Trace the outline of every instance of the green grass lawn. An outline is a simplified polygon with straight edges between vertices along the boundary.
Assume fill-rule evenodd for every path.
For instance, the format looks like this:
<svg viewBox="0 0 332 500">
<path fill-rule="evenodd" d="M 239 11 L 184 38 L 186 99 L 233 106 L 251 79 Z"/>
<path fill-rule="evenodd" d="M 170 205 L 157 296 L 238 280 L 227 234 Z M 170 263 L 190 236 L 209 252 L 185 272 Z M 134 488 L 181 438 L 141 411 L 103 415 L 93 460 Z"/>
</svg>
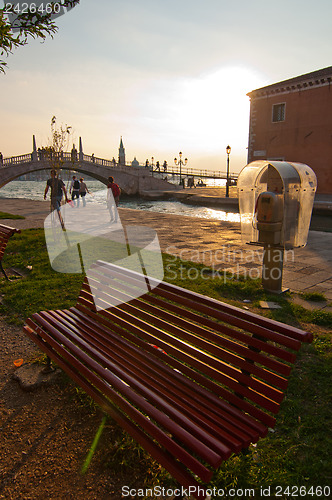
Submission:
<svg viewBox="0 0 332 500">
<path fill-rule="evenodd" d="M 185 262 L 164 254 L 165 280 L 195 291 L 264 314 L 259 308 L 259 300 L 272 300 L 280 304 L 281 309 L 267 311 L 264 315 L 314 332 L 314 343 L 302 347 L 291 375 L 287 392 L 277 419 L 276 427 L 263 439 L 243 453 L 233 456 L 221 465 L 211 481 L 210 488 L 224 489 L 255 490 L 255 497 L 263 498 L 260 488 L 271 488 L 269 498 L 328 498 L 318 489 L 309 488 L 331 485 L 332 473 L 331 449 L 332 409 L 332 351 L 331 347 L 332 313 L 308 310 L 290 301 L 290 294 L 281 296 L 269 295 L 263 291 L 259 280 L 211 277 L 199 264 Z M 9 241 L 3 262 L 5 269 L 11 266 L 25 270 L 31 267 L 26 278 L 6 282 L 2 277 L 0 281 L 0 292 L 3 297 L 0 312 L 8 321 L 23 324 L 25 318 L 38 310 L 69 307 L 75 304 L 83 279 L 83 274 L 63 274 L 53 271 L 49 264 L 43 230 L 30 229 L 16 235 Z M 172 479 L 159 465 L 148 458 L 138 446 L 127 446 L 132 442 L 123 432 L 116 456 L 107 460 L 110 467 L 118 466 L 135 469 L 138 456 L 146 461 L 146 484 L 172 486 Z M 239 494 L 233 498 L 245 498 Z"/>
<path fill-rule="evenodd" d="M 16 215 L 0 211 L 0 219 L 25 219 L 25 217 L 24 216 Z"/>
</svg>

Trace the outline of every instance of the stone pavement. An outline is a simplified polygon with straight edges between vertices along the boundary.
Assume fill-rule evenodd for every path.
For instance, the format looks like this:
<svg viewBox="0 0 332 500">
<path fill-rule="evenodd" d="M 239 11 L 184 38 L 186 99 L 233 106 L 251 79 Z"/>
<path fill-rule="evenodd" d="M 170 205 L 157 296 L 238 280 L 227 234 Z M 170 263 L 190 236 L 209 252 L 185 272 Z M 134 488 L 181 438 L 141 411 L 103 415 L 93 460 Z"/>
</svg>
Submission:
<svg viewBox="0 0 332 500">
<path fill-rule="evenodd" d="M 219 271 L 219 275 L 224 279 L 226 271 L 233 273 L 235 277 L 239 274 L 246 274 L 254 278 L 261 274 L 262 248 L 245 244 L 241 239 L 240 224 L 214 220 L 201 219 L 167 214 L 160 214 L 127 209 L 119 209 L 122 223 L 147 225 L 156 229 L 162 249 L 166 253 L 178 256 L 182 259 L 202 263 Z M 310 231 L 307 246 L 285 252 L 283 280 L 283 286 L 297 292 L 323 292 L 328 301 L 332 301 L 332 233 Z"/>
<path fill-rule="evenodd" d="M 172 255 L 178 255 L 181 259 L 202 263 L 219 271 L 220 279 L 226 279 L 226 270 L 235 274 L 246 274 L 252 277 L 257 277 L 261 271 L 262 248 L 243 244 L 241 240 L 240 224 L 199 218 L 121 208 L 119 212 L 123 225 L 144 225 L 153 228 L 157 231 L 162 251 Z M 324 294 L 328 301 L 332 301 L 332 233 L 310 231 L 307 247 L 285 252 L 283 286 L 297 292 L 319 292 Z M 26 216 L 26 220 L 2 219 L 1 223 L 20 228 L 43 227 L 43 222 L 49 211 L 49 202 L 39 201 L 11 199 L 0 199 L 0 211 Z M 171 256 L 169 266 L 165 270 L 165 274 L 171 271 Z"/>
</svg>

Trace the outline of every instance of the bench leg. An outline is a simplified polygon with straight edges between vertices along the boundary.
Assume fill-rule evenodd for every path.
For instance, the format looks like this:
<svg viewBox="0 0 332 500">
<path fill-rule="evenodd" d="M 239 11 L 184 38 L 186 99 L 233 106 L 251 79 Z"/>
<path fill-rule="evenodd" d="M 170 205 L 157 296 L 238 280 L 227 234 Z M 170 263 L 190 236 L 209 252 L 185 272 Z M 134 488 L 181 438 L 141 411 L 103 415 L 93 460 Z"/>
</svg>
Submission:
<svg viewBox="0 0 332 500">
<path fill-rule="evenodd" d="M 52 366 L 50 357 L 48 355 L 46 361 L 46 366 L 43 368 L 42 373 L 46 374 L 51 373 L 55 371 L 55 368 Z"/>
<path fill-rule="evenodd" d="M 10 281 L 10 280 L 7 275 L 3 267 L 2 262 L 0 259 L 0 269 L 4 275 L 7 280 Z"/>
</svg>

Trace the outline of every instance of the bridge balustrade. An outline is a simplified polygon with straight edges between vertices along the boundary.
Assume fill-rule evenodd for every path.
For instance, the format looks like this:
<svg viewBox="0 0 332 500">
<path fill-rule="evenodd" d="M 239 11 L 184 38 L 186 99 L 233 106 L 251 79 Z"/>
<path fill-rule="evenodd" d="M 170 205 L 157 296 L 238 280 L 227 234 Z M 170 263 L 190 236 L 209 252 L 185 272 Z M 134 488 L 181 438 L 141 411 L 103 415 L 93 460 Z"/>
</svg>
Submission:
<svg viewBox="0 0 332 500">
<path fill-rule="evenodd" d="M 30 154 L 24 154 L 26 155 L 22 155 L 8 158 L 4 158 L 2 162 L 4 167 L 6 166 L 15 165 L 22 163 L 32 162 L 32 155 Z"/>
<path fill-rule="evenodd" d="M 41 150 L 37 152 L 37 161 L 66 161 L 72 161 L 73 159 L 70 152 L 50 152 Z"/>
<path fill-rule="evenodd" d="M 120 170 L 133 170 L 137 171 L 145 169 L 144 171 L 150 175 L 154 175 L 154 173 L 164 173 L 168 175 L 180 175 L 180 170 L 178 166 L 171 166 L 167 165 L 167 170 L 162 166 L 157 170 L 154 165 L 150 165 L 147 170 L 145 164 L 139 164 L 139 166 L 133 166 L 129 163 L 125 165 L 121 165 L 116 162 L 86 154 L 75 152 L 74 156 L 72 152 L 62 152 L 58 153 L 39 149 L 39 150 L 28 154 L 6 158 L 3 158 L 0 166 L 4 167 L 26 163 L 36 162 L 46 162 L 59 161 L 61 169 L 61 162 L 72 162 L 72 170 L 75 170 L 75 164 L 79 164 L 80 161 L 91 163 L 98 166 L 113 168 Z M 223 179 L 227 178 L 226 172 L 218 171 L 213 171 L 206 169 L 198 169 L 181 167 L 181 176 L 190 176 L 198 178 Z M 229 173 L 229 177 L 230 181 L 236 181 L 239 174 Z"/>
<path fill-rule="evenodd" d="M 205 177 L 217 179 L 225 179 L 227 176 L 226 172 L 218 171 L 213 171 L 206 169 L 202 170 L 204 169 L 184 168 L 182 166 L 181 173 L 184 176 Z M 166 172 L 170 174 L 179 175 L 180 171 L 178 167 L 171 166 L 167 166 Z M 229 174 L 229 178 L 237 178 L 237 175 L 233 174 Z M 163 168 L 161 166 L 161 172 L 163 172 Z"/>
</svg>

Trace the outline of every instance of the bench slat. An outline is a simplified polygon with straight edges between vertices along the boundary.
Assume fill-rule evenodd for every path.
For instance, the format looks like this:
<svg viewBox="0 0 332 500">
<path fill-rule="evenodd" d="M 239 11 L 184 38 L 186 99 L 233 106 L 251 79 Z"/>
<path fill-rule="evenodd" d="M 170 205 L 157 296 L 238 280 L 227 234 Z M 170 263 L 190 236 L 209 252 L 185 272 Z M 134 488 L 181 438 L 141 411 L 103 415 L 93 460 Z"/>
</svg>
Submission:
<svg viewBox="0 0 332 500">
<path fill-rule="evenodd" d="M 68 310 L 59 312 L 64 321 L 68 321 L 73 325 L 79 324 L 80 331 L 85 333 L 91 337 L 91 329 L 93 329 L 93 334 L 98 340 L 103 349 L 107 348 L 110 356 L 117 356 L 118 361 L 122 355 L 122 363 L 128 364 L 129 361 L 138 371 L 135 375 L 143 376 L 146 371 L 150 376 L 148 383 L 153 385 L 157 391 L 162 389 L 163 397 L 169 398 L 171 393 L 173 403 L 177 404 L 181 400 L 181 405 L 185 404 L 188 409 L 187 416 L 192 416 L 192 411 L 196 412 L 196 416 L 206 421 L 208 430 L 218 422 L 218 434 L 232 447 L 232 451 L 239 451 L 244 446 L 248 446 L 251 440 L 258 440 L 259 434 L 246 426 L 242 426 L 242 429 L 226 422 L 220 418 L 221 410 L 217 407 L 213 413 L 214 408 L 212 404 L 208 407 L 201 408 L 200 399 L 197 395 L 197 391 L 189 389 L 188 385 L 184 385 L 179 376 L 174 383 L 172 377 L 174 371 L 164 366 L 149 353 L 137 348 L 128 345 L 128 342 L 111 332 L 100 328 L 98 324 L 89 319 L 84 316 L 85 327 L 80 321 L 79 311 Z M 229 450 L 226 449 L 224 453 L 228 454 Z M 230 433 L 226 434 L 222 429 Z"/>
<path fill-rule="evenodd" d="M 216 437 L 212 438 L 207 434 L 208 428 L 203 428 L 200 424 L 198 427 L 192 424 L 187 417 L 172 408 L 173 401 L 168 398 L 170 404 L 166 403 L 166 399 L 161 399 L 157 394 L 147 390 L 146 387 L 150 388 L 154 386 L 150 375 L 148 385 L 142 388 L 141 381 L 144 380 L 143 371 L 141 367 L 141 375 L 139 378 L 139 383 L 136 381 L 139 374 L 137 371 L 133 373 L 129 369 L 129 360 L 123 359 L 119 362 L 113 352 L 103 344 L 98 343 L 95 338 L 91 342 L 91 335 L 80 330 L 79 334 L 81 339 L 89 341 L 89 345 L 98 351 L 108 361 L 107 368 L 112 369 L 113 373 L 118 369 L 118 374 L 124 382 L 129 383 L 130 381 L 130 386 L 135 388 L 136 392 L 140 393 L 145 397 L 149 396 L 149 401 L 153 402 L 155 406 L 162 410 L 165 414 L 169 414 L 172 418 L 189 431 L 207 444 L 219 454 L 222 454 L 224 459 L 229 457 L 231 453 L 230 449 L 223 445 Z M 54 323 L 61 332 L 65 333 L 68 339 L 69 329 L 70 325 L 71 334 L 69 338 L 73 338 L 76 345 L 75 337 L 77 333 L 76 327 L 71 326 L 69 322 L 62 318 L 63 323 L 58 323 L 59 315 L 53 311 L 50 317 L 47 313 L 47 320 L 52 323 L 52 319 L 55 319 Z M 242 448 L 240 445 L 238 451 Z M 132 376 L 135 377 L 133 382 Z M 40 314 L 44 317 L 44 314 Z"/>
<path fill-rule="evenodd" d="M 258 435 L 265 435 L 267 428 L 251 418 L 247 415 L 243 416 L 241 412 L 233 407 L 226 406 L 226 404 L 210 392 L 207 392 L 202 386 L 195 383 L 190 379 L 187 378 L 180 372 L 181 364 L 175 361 L 173 362 L 176 372 L 162 361 L 169 363 L 168 356 L 162 352 L 154 348 L 151 343 L 147 343 L 136 339 L 138 347 L 133 349 L 143 357 L 146 364 L 148 360 L 164 372 L 166 377 L 173 378 L 175 384 L 184 385 L 184 389 L 185 393 L 192 393 L 197 400 L 203 405 L 209 408 L 217 414 L 222 416 L 224 420 L 247 434 L 252 435 L 252 439 L 256 440 Z M 101 324 L 109 337 L 111 342 L 118 340 L 127 345 L 125 339 L 116 334 L 112 334 L 112 330 L 105 330 L 105 326 L 110 323 L 106 320 L 102 320 L 98 316 L 98 322 L 94 321 L 94 315 L 91 310 L 89 316 L 81 305 L 77 308 L 73 308 L 68 312 L 74 315 L 82 318 L 84 322 L 90 322 L 93 328 L 98 330 Z M 116 333 L 119 329 L 112 327 Z M 126 338 L 130 338 L 130 334 L 127 334 Z"/>
<path fill-rule="evenodd" d="M 200 384 L 210 390 L 230 403 L 243 410 L 267 425 L 273 426 L 275 422 L 274 418 L 265 412 L 234 394 L 217 384 L 211 379 L 196 371 L 182 362 L 172 357 L 167 357 L 167 363 L 186 374 L 189 378 L 195 380 Z M 96 316 L 100 322 L 106 326 L 110 326 L 114 331 L 140 345 L 144 350 L 146 343 L 163 345 L 160 339 L 145 331 L 139 330 L 140 337 L 145 340 L 140 341 L 139 337 L 133 335 L 127 331 L 119 327 L 114 323 L 111 311 L 100 311 Z M 86 313 L 87 315 L 94 316 L 95 313 L 89 309 L 90 302 L 86 299 L 85 304 L 82 298 L 76 307 Z M 135 330 L 134 326 L 130 325 L 131 330 Z M 163 347 L 171 349 L 168 344 Z M 241 389 L 237 386 L 239 390 Z"/>
<path fill-rule="evenodd" d="M 206 317 L 199 315 L 192 311 L 181 308 L 175 304 L 167 303 L 155 296 L 145 294 L 144 301 L 153 304 L 160 310 L 160 314 L 165 314 L 163 309 L 167 309 L 166 313 L 168 317 L 173 316 L 173 322 L 182 322 L 184 317 L 192 322 L 191 327 L 193 333 L 201 331 L 201 326 L 196 325 L 202 325 L 232 339 L 239 341 L 237 342 L 218 336 L 218 341 L 227 348 L 229 345 L 231 349 L 240 354 L 246 351 L 246 356 L 254 361 L 258 360 L 254 352 L 264 352 L 272 355 L 286 362 L 294 363 L 297 356 L 293 353 L 275 345 L 272 345 L 256 336 L 252 336 L 230 327 L 225 324 L 220 324 Z M 276 371 L 284 375 L 289 375 L 290 371 L 290 367 L 273 359 L 267 357 L 259 354 L 259 362 L 263 365 Z M 248 345 L 250 351 L 242 344 Z"/>
<path fill-rule="evenodd" d="M 198 311 L 216 319 L 217 319 L 238 327 L 254 334 L 267 339 L 294 350 L 298 350 L 301 345 L 300 341 L 287 337 L 262 326 L 250 323 L 249 321 L 232 315 L 227 312 L 217 310 L 209 305 L 201 304 L 195 301 L 190 296 L 190 298 L 179 296 L 172 292 L 162 289 L 153 290 L 154 293 L 167 299 Z"/>
<path fill-rule="evenodd" d="M 174 332 L 179 331 L 174 329 L 173 324 L 195 335 L 192 337 L 197 345 L 202 342 L 197 336 L 201 337 L 209 342 L 217 344 L 218 352 L 223 353 L 224 359 L 231 360 L 238 366 L 262 377 L 263 379 L 284 389 L 288 386 L 284 378 L 255 366 L 249 365 L 247 361 L 255 361 L 283 375 L 289 375 L 291 367 L 274 359 L 269 358 L 257 352 L 257 346 L 266 348 L 266 343 L 261 342 L 254 347 L 256 351 L 250 350 L 238 343 L 225 339 L 222 335 L 225 331 L 227 327 L 217 325 L 210 320 L 209 327 L 215 331 L 207 330 L 182 318 L 186 317 L 198 323 L 203 318 L 191 311 L 186 313 L 178 307 L 169 307 L 170 305 L 158 300 L 158 307 L 146 302 L 155 301 L 155 297 L 145 295 L 143 300 L 138 298 L 126 303 L 120 307 L 127 310 L 136 307 L 136 314 L 138 314 L 156 325 L 168 326 L 168 328 Z M 94 292 L 99 282 L 94 282 L 90 279 L 89 284 L 85 283 L 81 289 L 91 295 L 91 286 L 95 285 Z M 239 339 L 251 346 L 251 340 L 252 338 L 245 334 L 241 334 Z M 242 354 L 245 360 L 224 350 L 219 350 L 219 346 L 224 346 L 238 354 Z M 276 355 L 286 352 L 279 348 L 272 346 L 270 352 Z M 99 296 L 100 298 L 105 287 L 99 286 Z M 180 314 L 181 310 L 183 317 L 175 316 L 174 312 Z M 114 295 L 117 299 L 121 296 L 115 291 Z M 122 294 L 121 295 L 124 300 L 129 299 L 129 297 Z M 230 335 L 235 333 L 233 329 L 227 332 Z M 288 359 L 295 360 L 293 353 Z M 172 314 L 168 312 L 165 308 L 172 310 Z M 85 293 L 84 297 L 88 297 Z"/>
<path fill-rule="evenodd" d="M 98 333 L 94 328 L 93 334 L 89 328 L 82 326 L 80 328 L 80 335 L 92 345 L 114 362 L 123 367 L 126 372 L 135 377 L 138 377 L 151 387 L 165 400 L 176 407 L 178 411 L 184 414 L 189 418 L 195 421 L 203 429 L 208 432 L 212 432 L 215 436 L 209 444 L 213 448 L 219 453 L 221 453 L 224 459 L 229 457 L 231 453 L 231 449 L 218 441 L 220 437 L 229 441 L 234 450 L 238 452 L 242 449 L 243 445 L 238 439 L 231 439 L 220 428 L 216 426 L 216 420 L 208 420 L 206 417 L 206 412 L 200 412 L 197 407 L 188 403 L 187 410 L 185 409 L 186 405 L 184 395 L 178 387 L 171 383 L 156 370 L 156 366 L 151 369 L 149 365 L 154 363 L 151 357 L 144 359 L 145 364 L 142 364 L 143 356 L 140 356 L 136 348 L 131 355 L 127 345 L 122 346 L 113 339 L 111 343 L 102 333 Z M 69 324 L 73 318 L 68 310 L 61 313 L 62 320 Z M 247 447 L 251 440 L 246 435 Z M 212 431 L 214 426 L 218 433 Z"/>
<path fill-rule="evenodd" d="M 123 328 L 136 333 L 136 335 L 147 338 L 147 335 L 151 335 L 149 341 L 155 343 L 167 352 L 183 362 L 190 365 L 206 375 L 216 380 L 245 397 L 260 405 L 264 408 L 275 413 L 279 411 L 279 406 L 274 400 L 270 399 L 273 391 L 274 399 L 280 402 L 284 394 L 252 378 L 245 375 L 239 371 L 237 372 L 228 365 L 199 350 L 188 344 L 186 344 L 165 332 L 126 313 L 119 308 L 114 307 L 110 310 L 114 320 Z M 258 386 L 260 393 L 251 389 Z M 239 380 L 243 385 L 238 385 Z"/>
<path fill-rule="evenodd" d="M 4 275 L 7 280 L 9 280 L 9 279 L 3 267 L 2 262 L 3 257 L 9 240 L 11 236 L 17 233 L 19 233 L 22 231 L 19 229 L 13 228 L 9 226 L 1 225 L 0 223 L 0 268 Z"/>
<path fill-rule="evenodd" d="M 194 434 L 199 435 L 208 442 L 209 436 L 187 419 L 171 408 L 164 404 L 164 409 L 176 419 L 182 421 L 182 425 L 178 424 L 167 415 L 151 404 L 149 401 L 159 404 L 161 399 L 151 390 L 143 385 L 141 382 L 126 374 L 123 368 L 116 365 L 95 349 L 87 344 L 82 338 L 62 325 L 57 328 L 53 325 L 53 319 L 46 311 L 32 316 L 34 317 L 42 327 L 55 332 L 57 340 L 69 349 L 76 357 L 84 362 L 88 362 L 90 367 L 113 387 L 115 392 L 119 392 L 151 417 L 176 437 L 180 439 L 184 444 L 197 453 L 213 467 L 218 467 L 222 461 L 222 457 L 216 453 L 207 445 L 197 439 Z M 184 426 L 190 427 L 192 434 L 189 433 Z M 66 330 L 66 335 L 63 334 L 61 330 Z M 85 352 L 85 348 L 89 353 L 89 355 Z M 123 396 L 119 396 L 122 401 Z"/>
<path fill-rule="evenodd" d="M 159 462 L 162 466 L 166 468 L 180 484 L 187 488 L 194 486 L 196 490 L 201 492 L 197 498 L 205 498 L 204 488 L 196 480 L 183 466 L 181 462 L 175 460 L 171 454 L 158 447 L 154 440 L 149 439 L 145 432 L 144 432 L 128 418 L 104 396 L 108 388 L 105 383 L 100 385 L 100 391 L 97 391 L 96 386 L 89 383 L 99 384 L 99 381 L 93 373 L 89 373 L 86 367 L 82 364 L 79 371 L 75 358 L 68 355 L 69 362 L 66 360 L 38 337 L 34 332 L 34 328 L 30 328 L 25 325 L 24 329 L 28 336 L 50 357 L 79 385 L 99 404 L 101 408 L 105 409 L 112 418 L 120 425 Z M 203 470 L 207 482 L 211 479 L 212 475 L 211 471 L 208 471 L 208 476 Z M 196 464 L 196 460 L 192 459 L 193 464 L 189 468 L 193 470 Z M 88 374 L 88 379 L 84 378 L 83 373 Z M 78 368 L 76 370 L 72 369 L 74 365 Z M 200 478 L 200 473 L 196 472 Z M 72 360 L 73 365 L 69 364 Z"/>
<path fill-rule="evenodd" d="M 194 311 L 198 311 L 211 317 L 238 327 L 258 336 L 268 339 L 281 345 L 297 351 L 301 345 L 301 341 L 312 341 L 312 334 L 306 332 L 302 332 L 302 338 L 298 339 L 296 338 L 299 334 L 300 330 L 271 320 L 269 328 L 265 327 L 270 323 L 265 319 L 257 321 L 258 316 L 248 312 L 248 317 L 254 321 L 249 321 L 243 310 L 229 306 L 220 302 L 180 288 L 168 283 L 160 283 L 150 278 L 148 279 L 157 286 L 151 291 L 154 295 L 159 296 L 170 301 L 175 304 L 181 304 Z M 111 265 L 102 267 L 103 274 L 100 274 L 96 268 L 89 275 L 93 279 L 100 280 L 100 284 L 101 290 L 104 283 L 108 289 L 117 289 L 117 294 L 123 301 L 130 300 L 131 296 L 121 291 L 127 289 L 125 284 L 130 283 L 134 288 L 138 274 L 133 271 L 124 270 L 123 277 L 117 266 Z M 270 328 L 273 324 L 273 330 Z M 250 342 L 250 336 L 247 341 Z M 104 277 L 108 276 L 108 280 Z"/>
<path fill-rule="evenodd" d="M 164 342 L 161 346 L 165 349 L 171 346 L 181 350 L 185 349 L 186 353 L 190 356 L 194 355 L 198 359 L 209 366 L 199 365 L 202 370 L 206 369 L 210 376 L 210 368 L 216 367 L 229 376 L 234 378 L 249 387 L 253 387 L 259 391 L 262 390 L 267 396 L 280 402 L 282 398 L 282 393 L 273 388 L 266 385 L 256 379 L 251 378 L 245 375 L 241 372 L 224 363 L 220 364 L 224 359 L 232 356 L 216 346 L 212 346 L 202 340 L 197 339 L 194 349 L 191 344 L 185 344 L 177 338 L 194 341 L 193 336 L 175 327 L 172 328 L 169 324 L 148 315 L 146 314 L 144 320 L 139 319 L 136 314 L 129 314 L 126 310 L 131 306 L 127 304 L 122 308 L 113 307 L 110 312 L 118 318 L 123 327 L 129 327 L 120 320 L 132 322 L 140 328 L 151 333 L 157 332 L 158 338 Z M 233 356 L 232 360 L 237 361 L 241 368 L 252 371 L 256 371 L 259 375 L 261 370 L 248 363 Z M 285 388 L 287 385 L 287 380 L 280 377 L 274 376 L 271 372 L 270 377 L 275 382 Z M 200 345 L 206 351 L 212 352 L 212 354 L 221 356 L 217 360 L 206 353 L 196 349 Z M 164 330 L 157 329 L 157 323 L 162 324 Z M 103 293 L 99 293 L 99 300 L 103 297 Z M 111 299 L 108 295 L 107 303 L 111 303 Z M 169 336 L 167 330 L 176 335 Z M 226 379 L 222 375 L 222 381 L 226 383 Z M 233 386 L 231 379 L 227 382 Z M 191 363 L 195 361 L 191 357 Z M 218 377 L 217 374 L 212 376 Z"/>
<path fill-rule="evenodd" d="M 214 335 L 213 337 L 207 332 L 201 329 L 200 333 L 209 340 L 202 339 L 181 328 L 171 325 L 171 317 L 168 323 L 154 315 L 145 312 L 144 302 L 140 301 L 137 303 L 143 307 L 133 307 L 134 302 L 124 304 L 117 308 L 112 308 L 112 313 L 116 316 L 130 321 L 135 317 L 135 324 L 144 328 L 145 324 L 160 328 L 164 331 L 176 336 L 178 338 L 195 345 L 195 351 L 196 347 L 200 347 L 203 351 L 207 351 L 221 360 L 230 362 L 239 368 L 256 375 L 269 382 L 283 389 L 287 388 L 287 380 L 273 373 L 256 366 L 246 358 L 241 358 L 229 352 L 210 342 L 211 337 L 215 343 L 220 341 L 220 336 Z M 244 378 L 241 373 L 224 364 L 225 373 L 236 378 L 259 390 L 260 388 L 259 384 L 262 383 L 254 379 Z M 269 398 L 275 397 L 277 401 L 280 401 L 280 391 L 270 388 Z M 210 364 L 220 367 L 220 361 L 214 363 L 213 358 L 209 358 Z M 89 298 L 89 292 L 85 292 L 84 296 Z M 261 361 L 257 354 L 255 360 Z M 183 342 L 176 345 L 183 347 Z M 268 393 L 267 386 L 265 385 L 265 392 Z M 273 365 L 279 368 L 280 363 Z M 181 326 L 191 326 L 185 323 Z M 155 308 L 154 313 L 159 312 Z M 99 298 L 103 295 L 100 292 Z"/>
<path fill-rule="evenodd" d="M 312 341 L 311 334 L 184 289 L 105 262 L 99 262 L 89 270 L 76 305 L 69 309 L 36 313 L 28 319 L 25 328 L 26 333 L 55 361 L 162 465 L 184 486 L 199 485 L 195 476 L 207 484 L 212 476 L 211 467 L 216 468 L 233 453 L 237 453 L 266 434 L 275 423 L 274 416 L 279 410 L 296 352 L 302 343 Z M 205 498 L 202 487 L 196 497 Z"/>
<path fill-rule="evenodd" d="M 100 366 L 97 372 L 91 370 L 89 364 L 84 364 L 89 361 L 88 355 L 84 352 L 75 347 L 75 351 L 80 352 L 81 358 L 76 356 L 78 354 L 66 349 L 65 345 L 71 343 L 66 341 L 66 344 L 61 345 L 46 331 L 40 326 L 39 322 L 34 324 L 31 320 L 29 325 L 33 330 L 38 329 L 38 335 L 46 341 L 45 352 L 48 345 L 51 346 L 52 350 L 49 350 L 51 357 L 55 357 L 53 352 L 69 363 L 75 368 L 75 372 L 79 375 L 81 374 L 109 399 L 122 411 L 131 419 L 139 425 L 163 446 L 167 447 L 168 451 L 178 457 L 180 461 L 201 478 L 208 481 L 211 477 L 211 471 L 171 438 L 168 433 L 164 431 L 153 422 L 130 403 L 110 385 L 108 378 L 113 378 L 117 384 L 121 382 L 119 378 L 114 376 L 106 369 L 107 378 L 99 377 Z M 90 359 L 95 366 L 98 364 Z M 54 335 L 56 329 L 53 332 Z"/>
<path fill-rule="evenodd" d="M 280 333 L 284 336 L 304 342 L 312 343 L 313 337 L 312 332 L 306 332 L 297 328 L 256 314 L 249 311 L 245 311 L 239 308 L 189 290 L 187 290 L 172 284 L 164 282 L 160 282 L 149 276 L 147 278 L 151 286 L 154 287 L 152 291 L 161 291 L 159 290 L 169 291 L 179 297 L 185 297 L 193 301 L 194 305 L 194 309 L 200 304 L 206 305 L 211 309 L 215 308 L 216 315 L 222 311 L 234 316 L 234 318 L 244 319 L 246 322 L 250 322 L 255 325 L 270 329 L 272 327 L 275 331 Z M 104 266 L 106 276 L 106 268 L 108 274 L 120 277 L 123 280 L 139 280 L 140 273 L 122 268 L 114 264 L 101 262 Z M 300 344 L 296 344 L 298 350 Z"/>
</svg>

